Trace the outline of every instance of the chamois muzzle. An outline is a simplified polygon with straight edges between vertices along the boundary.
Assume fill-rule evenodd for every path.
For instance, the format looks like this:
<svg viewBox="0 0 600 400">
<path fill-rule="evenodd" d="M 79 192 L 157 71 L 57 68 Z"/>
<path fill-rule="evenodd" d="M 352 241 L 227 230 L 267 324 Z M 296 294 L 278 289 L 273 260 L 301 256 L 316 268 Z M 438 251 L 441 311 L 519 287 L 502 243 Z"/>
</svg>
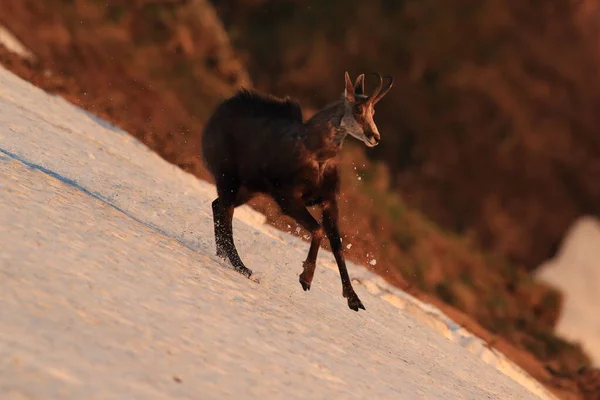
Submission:
<svg viewBox="0 0 600 400">
<path fill-rule="evenodd" d="M 368 147 L 374 147 L 378 145 L 381 139 L 380 133 L 376 132 L 372 132 L 368 133 L 366 131 L 362 140 Z"/>
<path fill-rule="evenodd" d="M 369 141 L 370 143 L 373 147 L 379 144 L 380 140 L 381 139 L 379 134 L 374 134 L 373 136 L 369 137 Z"/>
</svg>

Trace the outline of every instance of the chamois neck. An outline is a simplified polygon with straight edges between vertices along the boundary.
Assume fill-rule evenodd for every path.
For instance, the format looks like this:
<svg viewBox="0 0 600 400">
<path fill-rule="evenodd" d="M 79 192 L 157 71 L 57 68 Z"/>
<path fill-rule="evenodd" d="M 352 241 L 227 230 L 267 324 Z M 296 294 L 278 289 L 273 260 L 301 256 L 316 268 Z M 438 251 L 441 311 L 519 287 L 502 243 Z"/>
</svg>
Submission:
<svg viewBox="0 0 600 400">
<path fill-rule="evenodd" d="M 318 112 L 304 124 L 304 133 L 303 138 L 306 148 L 315 154 L 317 161 L 325 161 L 336 156 L 341 149 L 344 140 L 347 134 L 346 130 L 340 126 L 344 112 L 344 101 L 338 101 Z"/>
</svg>

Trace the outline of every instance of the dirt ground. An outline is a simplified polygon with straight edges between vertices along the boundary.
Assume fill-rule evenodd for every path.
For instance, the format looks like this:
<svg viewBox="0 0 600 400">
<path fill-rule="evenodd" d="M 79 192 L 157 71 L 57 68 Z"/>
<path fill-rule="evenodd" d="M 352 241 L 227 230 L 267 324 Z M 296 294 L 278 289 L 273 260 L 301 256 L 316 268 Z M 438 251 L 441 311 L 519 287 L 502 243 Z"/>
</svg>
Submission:
<svg viewBox="0 0 600 400">
<path fill-rule="evenodd" d="M 493 268 L 494 264 L 462 242 L 432 227 L 419 214 L 406 210 L 402 202 L 385 194 L 387 185 L 385 171 L 367 160 L 358 147 L 349 145 L 343 155 L 342 230 L 345 234 L 344 241 L 353 245 L 345 249 L 349 259 L 367 266 L 393 284 L 420 298 L 437 306 L 453 319 L 505 354 L 560 397 L 566 399 L 600 399 L 600 372 L 588 368 L 589 362 L 581 350 L 554 337 L 550 331 L 560 309 L 560 301 L 552 291 L 529 281 L 526 276 Z M 5 67 L 44 90 L 61 95 L 69 101 L 102 117 L 129 132 L 170 162 L 203 179 L 211 181 L 197 155 L 203 122 L 216 102 L 233 91 L 237 82 L 229 77 L 235 68 L 201 58 L 208 50 L 195 55 L 189 44 L 190 32 L 178 25 L 173 30 L 180 33 L 168 37 L 157 46 L 152 44 L 137 45 L 135 54 L 131 51 L 133 41 L 147 30 L 160 31 L 156 26 L 143 26 L 135 17 L 125 15 L 118 24 L 106 26 L 94 7 L 77 10 L 87 18 L 84 26 L 60 19 L 57 9 L 29 1 L 13 1 L 6 10 L 8 17 L 3 22 L 39 57 L 37 62 L 24 61 L 0 46 L 0 61 Z M 206 76 L 223 83 L 216 89 L 218 96 L 212 95 L 208 89 L 196 92 L 188 88 L 190 82 L 203 80 L 158 79 L 152 73 L 171 69 L 182 74 Z M 272 225 L 295 234 L 296 225 L 286 217 L 266 198 L 252 200 L 251 206 L 265 214 Z M 379 213 L 381 208 L 402 214 L 395 223 Z M 423 272 L 416 267 L 425 263 L 431 267 Z M 194 71 L 181 70 L 190 64 L 196 66 Z M 408 226 L 399 231 L 397 226 Z"/>
</svg>

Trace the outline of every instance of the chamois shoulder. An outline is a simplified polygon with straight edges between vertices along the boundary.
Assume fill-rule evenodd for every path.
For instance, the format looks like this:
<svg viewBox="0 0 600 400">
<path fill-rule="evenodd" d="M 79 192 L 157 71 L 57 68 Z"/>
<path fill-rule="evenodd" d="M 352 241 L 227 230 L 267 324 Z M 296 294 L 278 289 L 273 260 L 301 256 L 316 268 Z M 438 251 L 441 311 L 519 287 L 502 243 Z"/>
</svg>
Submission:
<svg viewBox="0 0 600 400">
<path fill-rule="evenodd" d="M 247 89 L 241 89 L 235 95 L 224 102 L 222 106 L 227 108 L 232 114 L 241 115 L 247 115 L 272 119 L 284 119 L 302 123 L 303 121 L 302 110 L 300 104 L 294 100 L 288 97 L 282 99 L 274 96 Z"/>
</svg>

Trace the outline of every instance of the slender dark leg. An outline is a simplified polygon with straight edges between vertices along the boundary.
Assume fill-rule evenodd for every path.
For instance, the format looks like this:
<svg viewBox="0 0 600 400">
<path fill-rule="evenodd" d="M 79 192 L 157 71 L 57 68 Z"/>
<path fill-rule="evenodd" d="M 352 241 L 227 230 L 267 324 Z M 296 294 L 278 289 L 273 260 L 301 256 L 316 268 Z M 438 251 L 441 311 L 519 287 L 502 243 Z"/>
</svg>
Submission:
<svg viewBox="0 0 600 400">
<path fill-rule="evenodd" d="M 314 274 L 316 265 L 316 261 L 320 244 L 324 235 L 322 227 L 320 225 L 309 212 L 306 208 L 302 200 L 293 198 L 284 197 L 276 199 L 283 212 L 297 221 L 300 225 L 311 233 L 312 237 L 310 248 L 306 259 L 303 264 L 303 271 L 299 277 L 299 281 L 305 291 L 310 289 Z"/>
<path fill-rule="evenodd" d="M 240 258 L 233 239 L 232 224 L 233 213 L 237 202 L 237 195 L 238 189 L 232 190 L 219 190 L 218 186 L 219 197 L 212 202 L 214 225 L 214 229 L 217 252 L 217 256 L 228 259 L 236 271 L 237 271 L 249 278 L 252 274 L 252 271 L 246 267 Z"/>
<path fill-rule="evenodd" d="M 225 211 L 222 205 L 222 199 L 217 197 L 212 203 L 213 216 L 214 224 L 214 232 L 216 245 L 217 255 L 218 256 L 224 259 L 228 259 L 226 248 L 227 237 L 226 230 L 226 222 Z"/>
<path fill-rule="evenodd" d="M 348 305 L 352 310 L 357 311 L 365 308 L 361 301 L 353 289 L 348 273 L 343 254 L 338 225 L 338 210 L 337 201 L 333 200 L 325 204 L 323 211 L 323 225 L 324 229 L 327 234 L 333 253 L 337 263 L 341 279 L 343 290 L 343 296 L 348 299 Z"/>
<path fill-rule="evenodd" d="M 303 271 L 299 277 L 299 281 L 305 291 L 310 290 L 311 284 L 313 279 L 316 266 L 316 261 L 319 247 L 322 240 L 323 234 L 319 233 L 320 234 L 313 234 L 310 247 L 309 252 L 306 259 L 303 264 Z"/>
</svg>

